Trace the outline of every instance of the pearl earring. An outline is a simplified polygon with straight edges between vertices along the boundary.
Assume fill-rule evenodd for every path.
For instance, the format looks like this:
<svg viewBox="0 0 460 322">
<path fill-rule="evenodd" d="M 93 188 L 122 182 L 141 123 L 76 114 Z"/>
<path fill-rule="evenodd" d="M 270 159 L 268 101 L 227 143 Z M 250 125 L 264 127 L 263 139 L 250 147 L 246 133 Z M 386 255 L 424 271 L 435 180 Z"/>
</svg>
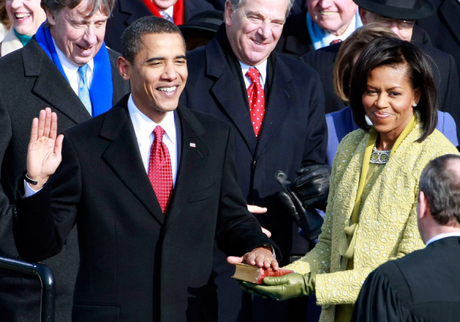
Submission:
<svg viewBox="0 0 460 322">
<path fill-rule="evenodd" d="M 413 108 L 417 107 L 417 103 L 414 103 L 413 107 L 415 107 Z"/>
</svg>

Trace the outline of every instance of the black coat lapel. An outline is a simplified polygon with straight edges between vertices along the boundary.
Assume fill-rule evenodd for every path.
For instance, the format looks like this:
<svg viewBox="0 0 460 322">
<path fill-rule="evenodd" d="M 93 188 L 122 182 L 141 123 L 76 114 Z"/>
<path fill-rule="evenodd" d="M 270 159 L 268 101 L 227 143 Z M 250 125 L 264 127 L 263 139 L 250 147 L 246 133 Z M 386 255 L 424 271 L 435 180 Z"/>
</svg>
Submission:
<svg viewBox="0 0 460 322">
<path fill-rule="evenodd" d="M 270 86 L 263 124 L 259 137 L 256 153 L 256 158 L 262 153 L 270 142 L 284 120 L 288 111 L 291 107 L 291 102 L 294 95 L 292 88 L 295 87 L 291 84 L 292 80 L 292 76 L 288 70 L 288 68 L 279 58 L 274 66 L 272 81 Z M 300 88 L 297 85 L 296 88 Z"/>
<path fill-rule="evenodd" d="M 170 204 L 169 210 L 166 216 L 166 229 L 178 218 L 184 206 L 186 205 L 190 195 L 194 190 L 196 184 L 201 176 L 206 175 L 205 171 L 205 166 L 209 158 L 209 152 L 202 138 L 206 131 L 195 116 L 192 111 L 180 105 L 178 109 L 181 125 L 182 134 L 181 137 L 181 157 L 175 187 Z"/>
<path fill-rule="evenodd" d="M 134 131 L 127 107 L 128 95 L 121 100 L 119 104 L 112 108 L 107 114 L 100 133 L 101 136 L 111 141 L 110 145 L 107 148 L 102 157 L 121 180 L 148 210 L 159 223 L 163 224 L 164 217 L 143 165 L 137 145 L 137 141 L 135 137 Z"/>
<path fill-rule="evenodd" d="M 217 41 L 218 35 L 220 39 L 225 36 L 219 34 L 205 47 L 206 61 L 206 76 L 216 79 L 211 91 L 218 102 L 219 107 L 225 111 L 231 121 L 245 141 L 252 154 L 255 153 L 257 142 L 250 119 L 248 103 L 246 97 L 246 93 L 243 93 L 242 79 L 242 75 L 235 75 L 225 54 L 222 45 Z M 218 33 L 226 31 L 222 25 Z"/>
<path fill-rule="evenodd" d="M 91 117 L 82 103 L 70 86 L 69 83 L 36 41 L 32 39 L 27 46 L 23 48 L 22 52 L 25 74 L 26 77 L 36 77 L 35 85 L 32 90 L 34 94 L 50 104 L 50 108 L 58 110 L 76 123 L 80 123 L 90 119 Z M 57 85 L 59 86 L 59 91 L 54 87 Z"/>
</svg>

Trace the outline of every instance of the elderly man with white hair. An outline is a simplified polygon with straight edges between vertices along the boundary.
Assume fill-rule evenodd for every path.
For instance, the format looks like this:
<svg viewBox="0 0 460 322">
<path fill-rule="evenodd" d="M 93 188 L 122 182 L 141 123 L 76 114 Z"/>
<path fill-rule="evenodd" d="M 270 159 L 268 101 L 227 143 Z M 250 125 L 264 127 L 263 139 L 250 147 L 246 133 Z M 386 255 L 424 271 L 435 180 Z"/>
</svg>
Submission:
<svg viewBox="0 0 460 322">
<path fill-rule="evenodd" d="M 276 49 L 279 52 L 298 58 L 311 51 L 319 49 L 345 40 L 353 31 L 362 26 L 362 22 L 358 12 L 358 6 L 351 0 L 330 0 L 326 1 L 320 0 L 307 0 L 307 7 L 305 11 L 299 14 L 295 14 L 287 18 L 282 35 Z"/>
</svg>

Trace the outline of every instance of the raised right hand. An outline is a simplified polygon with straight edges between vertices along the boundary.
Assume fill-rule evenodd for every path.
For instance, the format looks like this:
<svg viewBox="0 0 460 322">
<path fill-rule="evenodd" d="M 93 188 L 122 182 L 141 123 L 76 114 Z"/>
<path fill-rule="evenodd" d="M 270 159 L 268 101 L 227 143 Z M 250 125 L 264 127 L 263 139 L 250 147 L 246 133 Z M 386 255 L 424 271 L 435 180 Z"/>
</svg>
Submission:
<svg viewBox="0 0 460 322">
<path fill-rule="evenodd" d="M 27 157 L 27 168 L 28 176 L 33 180 L 37 181 L 38 183 L 34 188 L 41 188 L 55 172 L 62 160 L 62 144 L 64 136 L 62 134 L 57 137 L 57 114 L 49 108 L 44 109 L 46 110 L 41 110 L 38 118 L 33 119 Z"/>
</svg>

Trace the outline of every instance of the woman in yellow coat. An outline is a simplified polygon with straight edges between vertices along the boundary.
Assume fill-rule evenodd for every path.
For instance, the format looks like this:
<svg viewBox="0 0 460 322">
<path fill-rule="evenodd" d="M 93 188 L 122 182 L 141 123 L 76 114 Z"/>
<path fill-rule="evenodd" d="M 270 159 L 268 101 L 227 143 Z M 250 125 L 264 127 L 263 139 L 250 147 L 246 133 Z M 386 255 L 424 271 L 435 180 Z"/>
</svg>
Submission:
<svg viewBox="0 0 460 322">
<path fill-rule="evenodd" d="M 450 153 L 458 153 L 456 148 L 436 129 L 437 119 L 437 96 L 428 57 L 415 46 L 399 39 L 383 37 L 370 42 L 358 59 L 353 72 L 350 90 L 350 104 L 355 122 L 361 128 L 346 136 L 339 145 L 333 164 L 327 210 L 319 241 L 315 248 L 301 259 L 285 267 L 297 272 L 281 277 L 265 278 L 263 286 L 242 282 L 242 287 L 251 293 L 283 300 L 289 298 L 314 294 L 322 308 L 320 321 L 350 321 L 353 306 L 361 287 L 368 274 L 382 263 L 405 255 L 424 246 L 417 229 L 416 214 L 416 205 L 419 177 L 426 164 L 435 157 Z M 368 125 L 365 116 L 370 119 L 372 126 Z"/>
</svg>

